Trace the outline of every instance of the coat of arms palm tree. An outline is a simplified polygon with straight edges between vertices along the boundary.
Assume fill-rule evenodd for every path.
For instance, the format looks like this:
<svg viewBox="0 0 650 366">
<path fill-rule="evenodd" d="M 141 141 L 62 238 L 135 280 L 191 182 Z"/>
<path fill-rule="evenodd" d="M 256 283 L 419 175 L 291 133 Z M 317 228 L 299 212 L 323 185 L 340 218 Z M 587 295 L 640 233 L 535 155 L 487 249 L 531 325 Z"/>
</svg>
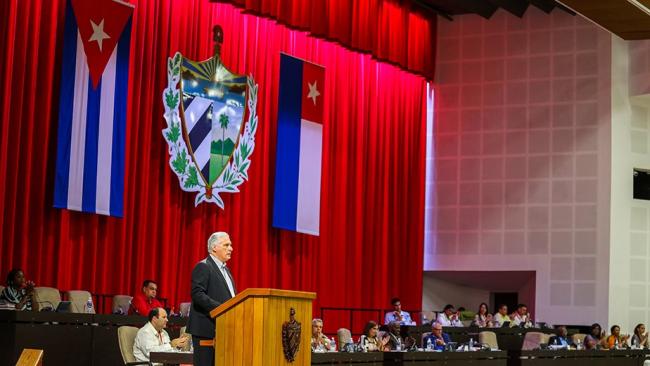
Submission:
<svg viewBox="0 0 650 366">
<path fill-rule="evenodd" d="M 222 134 L 221 153 L 222 166 L 224 166 L 224 158 L 225 136 L 225 131 L 227 130 L 229 123 L 229 118 L 227 114 L 223 113 L 219 115 L 219 122 L 223 132 Z"/>
</svg>

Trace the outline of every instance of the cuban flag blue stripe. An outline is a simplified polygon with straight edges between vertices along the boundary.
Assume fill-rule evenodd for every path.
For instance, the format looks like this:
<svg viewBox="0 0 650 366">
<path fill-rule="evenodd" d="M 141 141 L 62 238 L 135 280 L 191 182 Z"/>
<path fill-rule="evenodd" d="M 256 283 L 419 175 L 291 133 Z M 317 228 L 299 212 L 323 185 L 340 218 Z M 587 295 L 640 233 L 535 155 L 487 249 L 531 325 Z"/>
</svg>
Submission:
<svg viewBox="0 0 650 366">
<path fill-rule="evenodd" d="M 95 212 L 96 200 L 97 176 L 97 167 L 99 118 L 100 110 L 101 89 L 102 81 L 100 81 L 96 89 L 93 89 L 92 82 L 89 78 L 88 83 L 87 110 L 85 146 L 84 160 L 83 181 L 82 207 L 82 211 L 87 212 Z"/>
<path fill-rule="evenodd" d="M 296 231 L 298 190 L 301 123 L 301 98 L 303 66 L 302 61 L 281 54 L 279 99 L 278 104 L 278 129 L 276 153 L 276 164 L 273 227 Z"/>
<path fill-rule="evenodd" d="M 55 177 L 54 207 L 113 216 L 123 216 L 126 123 L 131 27 L 131 20 L 128 21 L 107 63 L 97 87 L 93 88 L 89 73 L 86 56 L 70 1 L 68 1 L 65 20 L 59 119 L 57 162 Z"/>
<path fill-rule="evenodd" d="M 114 108 L 111 169 L 110 215 L 113 216 L 123 217 L 123 211 L 125 168 L 125 152 L 126 118 L 129 70 L 130 45 L 132 21 L 129 20 L 120 38 L 117 48 L 117 56 L 115 89 L 117 92 L 114 99 Z"/>
<path fill-rule="evenodd" d="M 78 30 L 76 21 L 69 1 L 66 8 L 62 62 L 61 92 L 59 106 L 58 147 L 57 151 L 56 164 L 54 199 L 54 207 L 61 208 L 66 208 L 67 206 L 70 159 L 70 144 L 72 124 L 73 104 L 73 99 L 68 96 L 74 95 L 75 73 L 75 64 L 77 45 L 77 34 Z"/>
</svg>

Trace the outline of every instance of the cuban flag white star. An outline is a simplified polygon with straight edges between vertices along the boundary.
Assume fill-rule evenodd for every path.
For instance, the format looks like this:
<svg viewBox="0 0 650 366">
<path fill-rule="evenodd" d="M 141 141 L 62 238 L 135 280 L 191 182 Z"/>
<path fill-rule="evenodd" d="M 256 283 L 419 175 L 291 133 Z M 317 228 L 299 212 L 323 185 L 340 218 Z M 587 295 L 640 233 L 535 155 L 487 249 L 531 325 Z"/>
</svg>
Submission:
<svg viewBox="0 0 650 366">
<path fill-rule="evenodd" d="M 98 25 L 91 20 L 90 21 L 91 25 L 93 29 L 93 33 L 88 41 L 89 42 L 96 41 L 98 45 L 100 52 L 102 51 L 102 46 L 104 38 L 105 39 L 111 38 L 108 34 L 104 32 L 103 27 L 104 29 L 104 19 L 102 19 Z"/>
<path fill-rule="evenodd" d="M 313 81 L 315 82 L 313 84 L 309 83 L 308 84 L 309 89 L 308 98 L 311 98 L 313 102 L 314 105 L 316 105 L 316 99 L 319 95 L 320 97 L 320 93 L 317 89 L 317 81 Z"/>
</svg>

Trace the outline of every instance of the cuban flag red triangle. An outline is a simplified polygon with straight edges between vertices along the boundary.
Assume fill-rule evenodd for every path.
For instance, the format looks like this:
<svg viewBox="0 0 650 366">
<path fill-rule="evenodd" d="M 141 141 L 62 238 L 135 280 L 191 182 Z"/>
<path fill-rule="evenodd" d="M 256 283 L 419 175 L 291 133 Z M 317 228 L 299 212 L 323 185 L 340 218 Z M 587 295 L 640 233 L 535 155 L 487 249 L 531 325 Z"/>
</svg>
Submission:
<svg viewBox="0 0 650 366">
<path fill-rule="evenodd" d="M 77 23 L 81 40 L 86 54 L 90 77 L 94 88 L 96 88 L 99 82 L 110 57 L 113 52 L 122 33 L 133 12 L 133 5 L 119 0 L 96 0 L 92 1 L 84 0 L 72 0 L 71 2 Z"/>
</svg>

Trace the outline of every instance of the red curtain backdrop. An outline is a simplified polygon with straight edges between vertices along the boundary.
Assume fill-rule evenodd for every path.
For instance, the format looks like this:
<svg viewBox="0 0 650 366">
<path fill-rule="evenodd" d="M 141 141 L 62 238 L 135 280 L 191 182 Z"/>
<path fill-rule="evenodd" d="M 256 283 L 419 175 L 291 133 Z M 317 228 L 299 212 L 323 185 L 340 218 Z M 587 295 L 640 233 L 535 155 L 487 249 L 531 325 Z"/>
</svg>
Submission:
<svg viewBox="0 0 650 366">
<path fill-rule="evenodd" d="M 196 0 L 138 0 L 134 11 L 129 89 L 125 209 L 124 219 L 52 209 L 63 22 L 65 1 L 12 0 L 0 2 L 2 36 L 0 40 L 1 133 L 0 138 L 0 272 L 4 275 L 11 267 L 22 267 L 38 285 L 69 289 L 86 289 L 96 293 L 135 293 L 144 278 L 157 279 L 161 295 L 175 304 L 189 300 L 190 274 L 195 263 L 206 256 L 206 239 L 212 231 L 228 230 L 235 246 L 231 266 L 239 290 L 249 287 L 271 287 L 318 292 L 315 315 L 322 306 L 387 307 L 390 296 L 400 296 L 405 308 L 418 309 L 421 305 L 425 150 L 425 79 L 391 65 L 373 60 L 370 55 L 353 52 L 337 44 L 314 38 L 255 15 L 246 15 L 233 5 Z M 197 61 L 212 56 L 212 28 L 216 23 L 223 26 L 225 38 L 222 54 L 225 64 L 237 73 L 252 74 L 259 84 L 258 114 L 260 118 L 249 178 L 237 194 L 224 194 L 225 211 L 211 204 L 193 205 L 194 195 L 180 191 L 178 179 L 168 166 L 167 146 L 160 131 L 164 128 L 162 92 L 166 85 L 166 60 L 177 51 Z M 324 150 L 320 238 L 271 228 L 280 51 L 326 66 Z"/>
<path fill-rule="evenodd" d="M 424 76 L 433 81 L 435 67 L 436 15 L 430 12 L 426 12 L 409 0 L 326 0 L 314 1 L 280 0 L 211 0 L 209 1 L 232 3 L 255 14 L 272 18 L 291 27 L 306 31 L 313 35 L 338 42 L 349 48 L 372 54 L 375 58 L 399 65 L 401 67 Z"/>
</svg>

